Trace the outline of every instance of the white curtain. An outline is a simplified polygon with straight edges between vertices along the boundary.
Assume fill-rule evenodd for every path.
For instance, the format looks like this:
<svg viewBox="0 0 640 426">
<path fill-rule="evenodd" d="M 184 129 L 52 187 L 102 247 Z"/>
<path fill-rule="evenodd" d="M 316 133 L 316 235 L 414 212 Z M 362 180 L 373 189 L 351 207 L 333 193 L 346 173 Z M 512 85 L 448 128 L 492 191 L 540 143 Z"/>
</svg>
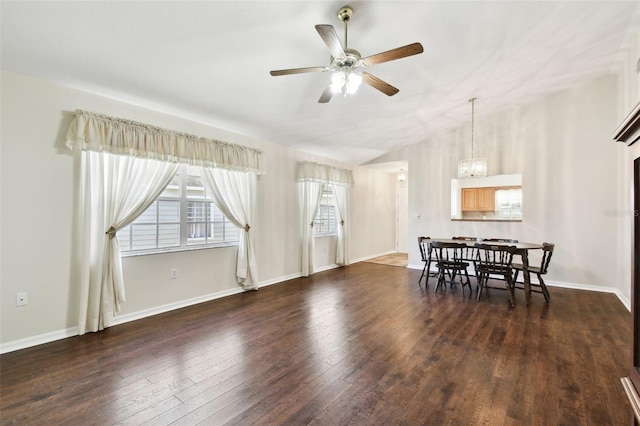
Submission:
<svg viewBox="0 0 640 426">
<path fill-rule="evenodd" d="M 212 167 L 238 171 L 249 171 L 259 174 L 264 174 L 264 155 L 262 151 L 213 139 L 200 137 L 157 127 L 147 124 L 86 111 L 77 110 L 67 134 L 67 146 L 72 149 L 88 150 L 172 162 L 185 163 L 196 166 Z"/>
<path fill-rule="evenodd" d="M 237 282 L 246 290 L 252 289 L 257 290 L 258 281 L 257 264 L 255 254 L 254 231 L 250 231 L 255 223 L 256 189 L 257 177 L 255 173 L 249 172 L 240 172 L 202 167 L 202 173 L 203 181 L 208 191 L 212 193 L 215 203 L 225 216 L 236 226 L 241 229 L 241 233 L 238 250 L 236 273 Z"/>
<path fill-rule="evenodd" d="M 302 271 L 302 276 L 308 276 L 314 272 L 314 248 L 315 244 L 313 230 L 313 224 L 319 208 L 324 187 L 324 183 L 311 181 L 298 182 L 299 198 L 300 226 L 302 261 L 301 267 Z"/>
<path fill-rule="evenodd" d="M 342 169 L 327 165 L 311 162 L 299 162 L 297 172 L 297 181 L 312 181 L 324 183 L 345 185 L 348 186 L 353 186 L 354 183 L 352 171 L 347 169 Z"/>
<path fill-rule="evenodd" d="M 337 211 L 338 220 L 337 233 L 336 262 L 339 265 L 347 265 L 350 263 L 349 254 L 349 210 L 348 201 L 349 187 L 344 185 L 332 185 Z"/>
<path fill-rule="evenodd" d="M 320 204 L 324 185 L 332 185 L 337 209 L 338 220 L 336 256 L 336 263 L 340 265 L 349 265 L 349 225 L 348 200 L 349 189 L 354 183 L 353 174 L 351 170 L 310 162 L 299 162 L 297 172 L 297 178 L 299 190 L 302 256 L 302 276 L 307 276 L 314 272 L 313 266 L 314 246 L 313 221 L 317 214 Z"/>
<path fill-rule="evenodd" d="M 178 163 L 257 174 L 264 174 L 264 154 L 260 150 L 169 130 L 142 123 L 81 110 L 77 110 L 66 136 L 67 148 L 81 150 L 81 175 L 77 232 L 77 250 L 80 254 L 76 265 L 80 278 L 80 311 L 79 334 L 103 329 L 111 324 L 113 316 L 125 299 L 119 247 L 115 232 L 131 222 L 149 206 L 166 187 L 179 167 Z M 256 280 L 252 240 L 245 235 L 247 266 L 246 280 L 252 285 Z M 243 221 L 242 226 L 253 222 Z M 254 212 L 244 212 L 250 217 Z"/>
<path fill-rule="evenodd" d="M 79 334 L 101 330 L 111 325 L 114 314 L 120 310 L 120 304 L 125 301 L 125 294 L 119 245 L 116 232 L 129 224 L 150 206 L 171 181 L 178 169 L 179 164 L 112 154 L 104 152 L 83 151 L 81 155 L 81 180 L 80 184 L 79 245 L 80 291 Z"/>
</svg>

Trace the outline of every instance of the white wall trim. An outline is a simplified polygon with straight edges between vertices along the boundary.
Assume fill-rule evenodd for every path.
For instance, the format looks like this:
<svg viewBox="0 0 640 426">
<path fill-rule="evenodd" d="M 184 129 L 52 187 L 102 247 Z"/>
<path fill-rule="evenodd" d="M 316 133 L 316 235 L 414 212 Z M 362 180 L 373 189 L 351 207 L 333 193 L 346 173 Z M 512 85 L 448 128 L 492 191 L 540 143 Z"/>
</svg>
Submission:
<svg viewBox="0 0 640 426">
<path fill-rule="evenodd" d="M 175 310 L 232 295 L 242 293 L 244 290 L 238 287 L 209 294 L 173 303 L 163 305 L 148 309 L 114 317 L 112 324 L 114 326 Z M 78 326 L 55 331 L 0 344 L 0 354 L 11 352 L 51 342 L 78 335 Z M 301 273 L 296 273 L 260 282 L 259 287 L 264 287 L 301 277 Z M 336 263 L 320 268 L 315 272 L 319 272 L 339 267 Z"/>
<path fill-rule="evenodd" d="M 112 326 L 129 322 L 167 312 L 232 295 L 244 292 L 241 288 L 235 288 L 181 301 L 115 317 Z M 78 326 L 55 331 L 0 344 L 0 354 L 11 352 L 78 335 Z M 632 310 L 630 302 L 619 289 L 608 287 L 546 280 L 546 284 L 551 287 L 556 287 L 599 292 L 615 294 L 628 311 Z M 301 277 L 301 272 L 260 282 L 259 287 L 264 287 Z M 340 265 L 333 264 L 317 268 L 316 273 L 340 267 Z M 358 259 L 351 263 L 355 263 L 395 252 L 391 251 L 382 254 Z M 423 269 L 421 265 L 407 265 L 408 269 Z"/>
<path fill-rule="evenodd" d="M 352 264 L 365 261 L 376 257 L 397 253 L 394 249 L 390 251 L 384 252 L 369 256 L 367 256 L 351 260 L 351 264 Z"/>
<path fill-rule="evenodd" d="M 78 335 L 78 327 L 76 326 L 70 328 L 64 329 L 29 337 L 7 342 L 0 345 L 0 354 L 11 352 L 22 349 L 35 346 Z"/>
<path fill-rule="evenodd" d="M 163 305 L 144 310 L 122 315 L 118 315 L 114 317 L 112 324 L 114 326 L 159 314 L 186 307 L 212 300 L 243 292 L 242 288 L 234 288 L 173 303 Z M 11 352 L 62 339 L 78 335 L 78 326 L 42 334 L 4 343 L 0 345 L 0 354 Z"/>
<path fill-rule="evenodd" d="M 581 290 L 600 292 L 607 293 L 612 293 L 616 295 L 621 302 L 630 313 L 631 307 L 629 299 L 626 298 L 620 289 L 604 286 L 599 286 L 583 284 L 563 282 L 557 281 L 545 280 L 546 285 L 550 287 L 557 287 Z"/>
<path fill-rule="evenodd" d="M 245 290 L 239 288 L 229 289 L 197 297 L 155 307 L 123 315 L 115 316 L 111 326 L 114 326 L 133 321 L 156 315 L 209 301 L 241 293 Z"/>
<path fill-rule="evenodd" d="M 260 288 L 276 284 L 293 279 L 295 279 L 300 277 L 303 275 L 299 272 L 297 273 L 292 274 L 285 276 L 276 278 L 264 281 L 259 282 L 259 288 Z"/>
<path fill-rule="evenodd" d="M 316 270 L 314 267 L 314 272 L 312 273 L 316 273 L 326 271 L 340 267 L 342 266 L 337 264 L 333 263 L 335 264 L 324 265 L 326 266 L 318 267 Z"/>
<path fill-rule="evenodd" d="M 619 289 L 606 286 L 600 286 L 584 284 L 545 280 L 546 286 L 591 291 L 615 294 L 628 311 L 631 312 L 631 307 L 629 299 L 624 296 L 623 292 Z M 423 265 L 412 264 L 407 266 L 408 269 L 416 269 L 421 270 L 425 267 Z M 433 266 L 429 269 L 433 272 L 438 272 Z M 532 276 L 533 282 L 537 282 L 537 278 Z M 522 279 L 517 281 L 522 282 Z"/>
</svg>

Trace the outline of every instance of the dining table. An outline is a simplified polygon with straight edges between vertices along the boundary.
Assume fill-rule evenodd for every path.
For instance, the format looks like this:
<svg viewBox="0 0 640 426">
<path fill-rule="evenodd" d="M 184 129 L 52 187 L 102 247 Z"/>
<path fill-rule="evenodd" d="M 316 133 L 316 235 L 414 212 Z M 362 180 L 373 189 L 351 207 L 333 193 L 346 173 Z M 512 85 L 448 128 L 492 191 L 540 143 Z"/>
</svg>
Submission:
<svg viewBox="0 0 640 426">
<path fill-rule="evenodd" d="M 515 254 L 520 255 L 523 267 L 524 287 L 526 304 L 529 304 L 531 295 L 531 291 L 529 265 L 529 251 L 541 249 L 543 248 L 543 244 L 537 243 L 517 242 L 493 241 L 484 240 L 481 238 L 474 240 L 467 240 L 447 238 L 431 238 L 428 242 L 461 243 L 466 245 L 469 247 L 474 247 L 477 243 L 504 246 L 512 246 L 516 248 Z M 472 261 L 476 259 L 467 259 Z"/>
</svg>

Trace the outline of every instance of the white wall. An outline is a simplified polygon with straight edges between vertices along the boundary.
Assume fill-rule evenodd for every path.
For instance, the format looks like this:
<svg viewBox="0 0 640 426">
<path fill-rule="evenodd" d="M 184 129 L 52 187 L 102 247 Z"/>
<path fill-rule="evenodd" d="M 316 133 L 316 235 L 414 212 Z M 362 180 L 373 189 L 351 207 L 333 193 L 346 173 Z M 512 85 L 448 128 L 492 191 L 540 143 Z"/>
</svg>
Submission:
<svg viewBox="0 0 640 426">
<path fill-rule="evenodd" d="M 394 174 L 380 172 L 370 168 L 360 167 L 355 170 L 354 179 L 362 184 L 357 185 L 352 192 L 351 203 L 351 260 L 366 259 L 371 252 L 381 254 L 395 252 L 395 232 L 396 184 L 397 180 Z M 393 229 L 388 233 L 387 223 Z M 354 241 L 359 243 L 354 245 Z"/>
<path fill-rule="evenodd" d="M 409 184 L 409 241 L 416 241 L 417 236 L 448 237 L 455 235 L 514 238 L 526 242 L 554 242 L 556 246 L 548 279 L 558 284 L 597 288 L 617 293 L 626 304 L 629 299 L 629 281 L 619 273 L 621 258 L 629 256 L 629 248 L 620 249 L 620 222 L 628 220 L 609 213 L 630 208 L 616 194 L 620 184 L 618 175 L 620 148 L 610 138 L 617 124 L 618 81 L 614 75 L 597 79 L 579 86 L 543 97 L 529 105 L 517 106 L 490 116 L 484 116 L 476 120 L 477 155 L 488 159 L 489 175 L 521 173 L 523 190 L 523 222 L 455 222 L 450 220 L 450 180 L 456 177 L 458 160 L 462 159 L 470 138 L 468 125 L 435 137 L 426 136 L 422 142 L 378 159 L 378 161 L 407 160 L 413 176 Z M 416 243 L 410 249 L 409 264 L 415 266 L 422 264 Z"/>
<path fill-rule="evenodd" d="M 300 275 L 298 207 L 295 173 L 297 161 L 317 161 L 335 166 L 354 169 L 355 185 L 352 191 L 350 256 L 355 260 L 393 251 L 395 238 L 395 178 L 391 175 L 334 161 L 268 142 L 254 139 L 199 123 L 8 72 L 2 72 L 0 171 L 0 288 L 0 343 L 6 348 L 19 343 L 51 340 L 65 333 L 72 335 L 77 324 L 78 286 L 72 274 L 74 214 L 79 156 L 64 146 L 64 138 L 75 109 L 84 109 L 180 131 L 262 149 L 265 153 L 267 173 L 258 179 L 258 222 L 255 227 L 260 285 L 270 284 Z M 127 302 L 123 305 L 122 318 L 133 318 L 179 305 L 239 291 L 235 281 L 236 248 L 231 247 L 123 258 Z M 328 240 L 317 256 L 318 267 L 334 265 L 335 251 Z M 28 291 L 29 305 L 19 308 L 15 306 L 16 292 Z M 169 268 L 178 268 L 178 279 L 169 280 Z"/>
<path fill-rule="evenodd" d="M 616 271 L 616 281 L 620 290 L 630 300 L 631 296 L 633 241 L 633 205 L 632 201 L 633 179 L 633 160 L 640 157 L 640 143 L 636 143 L 629 148 L 621 143 L 616 143 L 617 161 L 615 170 L 617 183 L 616 194 L 617 215 L 616 219 L 617 231 L 617 248 L 616 253 L 618 260 Z M 640 31 L 638 31 L 635 38 L 630 39 L 627 45 L 623 46 L 619 55 L 619 62 L 615 68 L 618 77 L 616 128 L 640 100 L 640 75 L 636 70 L 637 62 L 640 58 Z"/>
</svg>

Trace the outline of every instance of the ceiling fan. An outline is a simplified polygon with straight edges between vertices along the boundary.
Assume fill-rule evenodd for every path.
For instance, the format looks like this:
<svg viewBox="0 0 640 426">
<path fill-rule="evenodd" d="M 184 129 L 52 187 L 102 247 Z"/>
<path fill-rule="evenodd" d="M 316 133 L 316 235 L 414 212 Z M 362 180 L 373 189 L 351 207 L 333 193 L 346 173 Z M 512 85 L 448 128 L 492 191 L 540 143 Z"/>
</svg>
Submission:
<svg viewBox="0 0 640 426">
<path fill-rule="evenodd" d="M 358 51 L 347 47 L 347 25 L 353 14 L 352 7 L 344 6 L 338 12 L 338 17 L 344 24 L 344 47 L 341 43 L 335 30 L 332 25 L 316 25 L 315 28 L 331 53 L 330 66 L 320 66 L 269 71 L 272 76 L 276 76 L 316 72 L 333 72 L 332 82 L 323 92 L 318 101 L 320 103 L 328 103 L 336 92 L 345 95 L 355 93 L 362 82 L 363 82 L 391 97 L 400 91 L 399 89 L 364 71 L 367 66 L 390 61 L 422 53 L 424 47 L 418 42 L 362 58 Z"/>
</svg>

